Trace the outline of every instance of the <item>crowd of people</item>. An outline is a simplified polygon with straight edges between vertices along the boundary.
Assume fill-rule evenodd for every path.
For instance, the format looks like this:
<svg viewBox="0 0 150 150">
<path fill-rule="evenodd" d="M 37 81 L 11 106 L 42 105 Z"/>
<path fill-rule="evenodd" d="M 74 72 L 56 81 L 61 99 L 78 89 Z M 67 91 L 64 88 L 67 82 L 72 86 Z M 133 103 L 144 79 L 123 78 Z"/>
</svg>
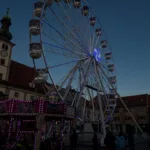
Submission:
<svg viewBox="0 0 150 150">
<path fill-rule="evenodd" d="M 58 134 L 57 134 L 54 132 L 51 138 L 47 139 L 43 141 L 41 141 L 41 145 L 40 150 L 44 150 L 42 149 L 49 150 L 69 150 L 67 149 L 72 150 L 76 150 L 78 138 L 78 136 L 75 129 L 72 133 L 71 136 L 69 132 L 68 134 L 65 130 L 64 133 L 62 135 Z"/>
<path fill-rule="evenodd" d="M 76 150 L 78 141 L 78 136 L 76 132 L 76 130 L 73 130 L 71 134 L 65 131 L 64 132 L 64 133 L 60 135 L 60 132 L 59 134 L 53 133 L 52 137 L 42 141 L 41 142 L 40 150 Z M 107 150 L 127 150 L 127 146 L 128 148 L 128 150 L 135 150 L 134 134 L 131 132 L 129 132 L 126 134 L 122 132 L 121 131 L 118 135 L 117 132 L 112 131 L 108 130 L 106 136 L 104 140 L 105 148 Z M 14 150 L 22 150 L 21 146 L 19 145 L 24 145 L 24 146 L 26 150 L 30 150 L 33 149 L 33 145 L 31 145 L 27 144 L 24 140 L 20 140 L 16 145 Z M 93 145 L 93 150 L 99 150 L 101 149 L 100 140 L 95 132 L 92 139 Z M 6 148 L 3 148 L 4 145 L 7 144 L 6 139 L 6 135 L 3 133 L 5 132 L 0 132 L 0 148 L 1 150 L 4 149 L 6 150 Z"/>
<path fill-rule="evenodd" d="M 133 150 L 135 150 L 135 146 L 134 142 L 135 144 L 134 140 L 134 136 L 131 132 L 131 135 L 129 132 L 126 136 L 123 132 L 121 132 L 118 134 L 115 132 L 108 131 L 105 138 L 104 143 L 106 147 L 107 150 L 126 150 L 128 146 L 128 149 Z"/>
<path fill-rule="evenodd" d="M 132 132 L 130 132 L 127 134 L 126 134 L 122 132 L 121 131 L 118 135 L 117 132 L 108 130 L 106 136 L 104 140 L 105 148 L 107 150 L 127 150 L 127 146 L 128 148 L 128 150 L 135 150 L 135 147 L 134 136 Z M 95 133 L 94 136 L 92 140 L 93 142 L 93 150 L 99 150 L 100 148 L 100 146 L 97 141 L 98 141 L 97 135 Z"/>
</svg>

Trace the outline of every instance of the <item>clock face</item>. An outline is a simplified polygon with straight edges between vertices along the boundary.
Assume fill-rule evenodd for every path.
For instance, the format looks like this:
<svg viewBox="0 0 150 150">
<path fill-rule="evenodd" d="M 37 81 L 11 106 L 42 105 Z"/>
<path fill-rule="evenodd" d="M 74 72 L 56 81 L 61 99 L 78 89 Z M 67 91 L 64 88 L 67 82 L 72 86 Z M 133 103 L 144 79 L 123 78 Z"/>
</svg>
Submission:
<svg viewBox="0 0 150 150">
<path fill-rule="evenodd" d="M 0 53 L 2 57 L 7 57 L 8 56 L 8 52 L 5 50 L 1 50 Z"/>
</svg>

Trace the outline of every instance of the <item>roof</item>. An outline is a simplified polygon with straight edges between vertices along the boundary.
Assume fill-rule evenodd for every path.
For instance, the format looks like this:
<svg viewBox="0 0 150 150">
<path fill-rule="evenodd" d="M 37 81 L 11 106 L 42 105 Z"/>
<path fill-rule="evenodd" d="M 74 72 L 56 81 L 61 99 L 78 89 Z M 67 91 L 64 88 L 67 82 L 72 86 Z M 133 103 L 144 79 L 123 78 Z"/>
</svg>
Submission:
<svg viewBox="0 0 150 150">
<path fill-rule="evenodd" d="M 35 71 L 33 67 L 30 67 L 25 65 L 12 60 L 11 59 L 9 74 L 8 81 L 1 80 L 0 82 L 5 85 L 10 86 L 17 88 L 28 90 L 33 92 L 37 92 L 41 94 L 45 94 L 44 90 L 42 86 L 43 85 L 37 85 L 36 88 L 33 88 L 29 86 L 29 83 L 32 82 L 35 76 Z"/>
<path fill-rule="evenodd" d="M 143 106 L 149 105 L 148 104 L 149 99 L 147 98 L 149 98 L 148 94 L 141 94 L 143 95 L 138 95 L 128 96 L 122 97 L 122 99 L 128 107 Z M 117 107 L 123 107 L 123 105 L 119 99 L 117 101 Z"/>
<path fill-rule="evenodd" d="M 0 40 L 2 40 L 8 43 L 12 46 L 15 46 L 15 44 L 5 38 L 1 36 L 0 35 Z"/>
<path fill-rule="evenodd" d="M 29 83 L 30 83 L 34 80 L 35 74 L 35 70 L 34 68 L 17 62 L 13 60 L 11 60 L 10 67 L 10 69 L 8 81 L 0 81 L 1 83 L 6 85 L 9 86 L 15 87 L 18 88 L 22 89 L 26 90 L 25 89 L 30 91 L 39 93 L 44 94 L 45 94 L 45 86 L 41 85 L 42 84 L 37 84 L 35 87 L 35 88 L 30 87 Z M 67 101 L 74 98 L 71 95 L 67 95 Z M 66 90 L 62 88 L 60 92 L 61 95 L 64 95 L 65 91 Z M 52 91 L 53 89 L 52 84 L 47 83 L 49 88 L 50 86 Z"/>
<path fill-rule="evenodd" d="M 128 107 L 132 107 L 145 106 L 150 105 L 150 95 L 146 94 L 140 94 L 142 95 L 138 95 L 128 96 L 122 97 L 122 99 L 125 103 L 127 106 Z M 124 108 L 123 104 L 122 103 L 118 98 L 117 101 L 117 107 L 120 108 Z M 98 105 L 98 100 L 96 95 L 93 100 L 94 100 L 95 105 Z M 90 100 L 88 103 L 87 101 L 87 106 L 91 105 L 92 103 Z M 103 98 L 102 96 L 101 98 Z"/>
<path fill-rule="evenodd" d="M 10 68 L 9 77 L 8 81 L 11 83 L 15 83 L 17 85 L 21 85 L 25 87 L 28 87 L 30 82 L 32 82 L 34 78 L 35 74 L 35 72 L 34 68 L 21 64 L 12 60 L 11 59 Z"/>
</svg>

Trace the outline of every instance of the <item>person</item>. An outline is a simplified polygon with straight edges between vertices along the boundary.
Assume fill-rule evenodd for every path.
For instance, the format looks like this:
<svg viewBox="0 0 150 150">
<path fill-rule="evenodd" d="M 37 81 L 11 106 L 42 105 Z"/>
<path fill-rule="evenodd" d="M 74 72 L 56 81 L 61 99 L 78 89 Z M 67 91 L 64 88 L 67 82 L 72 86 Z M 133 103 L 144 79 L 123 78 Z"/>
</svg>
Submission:
<svg viewBox="0 0 150 150">
<path fill-rule="evenodd" d="M 106 138 L 105 136 L 104 143 L 105 145 L 107 150 L 116 150 L 116 144 L 115 146 L 116 136 L 114 135 L 113 134 L 111 131 L 107 131 Z"/>
<path fill-rule="evenodd" d="M 92 139 L 93 145 L 93 150 L 97 150 L 98 148 L 98 141 L 97 134 L 95 132 L 94 135 Z"/>
<path fill-rule="evenodd" d="M 52 149 L 55 149 L 56 145 L 56 140 L 57 142 L 56 137 L 56 132 L 54 130 L 52 137 L 51 141 L 52 139 L 52 144 L 51 142 L 52 146 L 51 144 Z"/>
<path fill-rule="evenodd" d="M 73 135 L 72 133 L 70 140 L 71 138 L 70 144 L 71 150 L 76 150 L 78 138 L 78 136 L 75 129 L 73 131 Z"/>
<path fill-rule="evenodd" d="M 125 149 L 123 150 L 127 150 L 128 140 L 127 136 L 124 132 L 123 134 L 125 139 Z"/>
<path fill-rule="evenodd" d="M 126 140 L 123 132 L 120 132 L 118 136 L 116 138 L 116 142 L 115 140 L 116 146 L 116 150 L 125 150 L 126 146 Z"/>
<path fill-rule="evenodd" d="M 0 149 L 2 149 L 2 146 L 3 148 L 6 143 L 6 136 L 3 130 L 1 130 L 0 133 Z"/>
<path fill-rule="evenodd" d="M 128 148 L 131 150 L 135 150 L 135 144 L 134 139 L 134 135 L 131 131 L 131 133 L 128 133 Z"/>
<path fill-rule="evenodd" d="M 63 137 L 63 146 L 65 150 L 69 147 L 69 140 L 67 132 L 65 130 Z"/>
<path fill-rule="evenodd" d="M 56 144 L 54 150 L 61 150 L 61 149 L 63 145 L 62 140 L 62 135 L 60 131 L 56 139 Z"/>
</svg>

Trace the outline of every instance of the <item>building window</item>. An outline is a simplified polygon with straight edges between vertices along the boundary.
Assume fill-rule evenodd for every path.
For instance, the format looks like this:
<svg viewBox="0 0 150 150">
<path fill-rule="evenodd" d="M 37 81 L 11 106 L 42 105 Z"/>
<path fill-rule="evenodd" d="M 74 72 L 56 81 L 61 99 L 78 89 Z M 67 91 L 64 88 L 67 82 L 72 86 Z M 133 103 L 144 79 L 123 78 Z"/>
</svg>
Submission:
<svg viewBox="0 0 150 150">
<path fill-rule="evenodd" d="M 7 46 L 6 44 L 5 49 L 8 50 L 8 45 Z"/>
<path fill-rule="evenodd" d="M 119 113 L 119 110 L 117 109 L 116 108 L 115 113 Z"/>
<path fill-rule="evenodd" d="M 114 117 L 114 121 L 120 121 L 120 117 Z"/>
<path fill-rule="evenodd" d="M 5 44 L 2 44 L 2 49 L 5 49 Z"/>
<path fill-rule="evenodd" d="M 3 78 L 3 74 L 1 72 L 0 74 L 0 80 L 4 79 Z"/>
<path fill-rule="evenodd" d="M 146 120 L 146 116 L 138 116 L 138 119 L 141 120 Z"/>
<path fill-rule="evenodd" d="M 8 45 L 4 44 L 2 44 L 2 49 L 8 50 Z"/>
<path fill-rule="evenodd" d="M 19 93 L 17 92 L 15 92 L 14 95 L 14 97 L 18 98 L 19 97 Z"/>
<path fill-rule="evenodd" d="M 125 120 L 131 120 L 132 119 L 131 116 L 127 116 L 126 115 Z"/>
<path fill-rule="evenodd" d="M 130 108 L 127 109 L 129 110 L 125 109 L 124 108 L 124 112 L 128 112 L 128 110 L 131 112 Z"/>
<path fill-rule="evenodd" d="M 1 65 L 5 65 L 5 59 L 0 59 L 0 63 Z"/>
</svg>

